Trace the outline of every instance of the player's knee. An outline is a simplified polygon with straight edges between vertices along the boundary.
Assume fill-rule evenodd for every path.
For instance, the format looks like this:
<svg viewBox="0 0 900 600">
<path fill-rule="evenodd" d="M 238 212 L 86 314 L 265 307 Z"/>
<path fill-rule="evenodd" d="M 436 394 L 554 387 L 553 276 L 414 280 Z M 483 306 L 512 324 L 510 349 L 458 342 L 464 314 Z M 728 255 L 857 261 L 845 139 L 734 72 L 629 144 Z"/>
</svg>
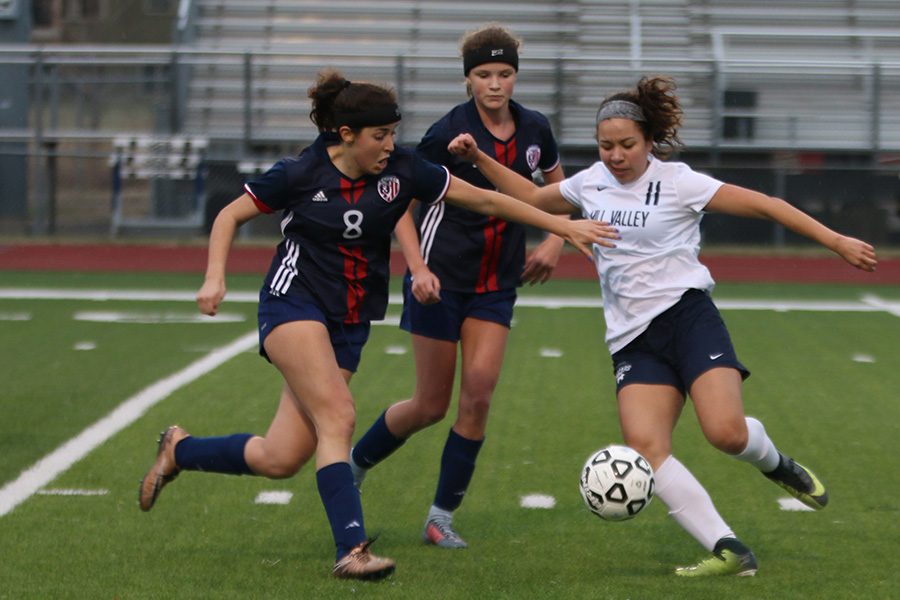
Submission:
<svg viewBox="0 0 900 600">
<path fill-rule="evenodd" d="M 320 439 L 325 438 L 330 438 L 351 439 L 356 425 L 356 410 L 351 400 L 346 402 L 335 402 L 326 413 L 317 415 L 315 419 L 317 432 Z"/>
<path fill-rule="evenodd" d="M 296 461 L 274 461 L 269 463 L 266 467 L 267 471 L 264 475 L 270 479 L 285 479 L 294 476 L 300 469 L 302 462 L 298 460 Z"/>
<path fill-rule="evenodd" d="M 466 373 L 465 379 L 462 382 L 462 394 L 477 399 L 487 399 L 488 402 L 495 389 L 498 379 L 498 374 L 492 369 L 480 369 Z"/>
<path fill-rule="evenodd" d="M 338 417 L 332 426 L 333 434 L 350 439 L 352 438 L 356 423 L 356 417 L 355 410 L 343 411 Z"/>
<path fill-rule="evenodd" d="M 489 411 L 492 397 L 497 379 L 493 377 L 480 377 L 476 376 L 469 379 L 464 386 L 460 398 L 460 413 L 476 419 L 482 419 L 486 418 Z"/>
<path fill-rule="evenodd" d="M 423 389 L 417 389 L 415 394 L 411 401 L 411 405 L 413 408 L 412 414 L 415 421 L 416 431 L 437 423 L 444 419 L 448 411 L 451 398 L 451 389 L 429 389 L 427 386 Z"/>
<path fill-rule="evenodd" d="M 704 432 L 710 444 L 719 450 L 727 454 L 736 455 L 740 453 L 746 448 L 748 439 L 748 434 L 745 421 L 742 419 L 732 422 L 722 423 Z"/>
<path fill-rule="evenodd" d="M 624 434 L 625 444 L 635 450 L 643 456 L 653 465 L 658 465 L 668 457 L 671 453 L 671 444 L 668 440 L 658 439 L 648 435 L 644 435 L 637 433 Z"/>
<path fill-rule="evenodd" d="M 435 424 L 443 420 L 447 413 L 448 407 L 447 403 L 440 405 L 425 405 L 418 414 L 419 418 L 419 426 L 426 427 Z"/>
<path fill-rule="evenodd" d="M 252 465 L 249 465 L 255 474 L 261 476 L 271 479 L 281 479 L 290 478 L 298 472 L 308 457 L 289 455 L 284 452 L 267 452 L 260 455 L 256 455 Z"/>
<path fill-rule="evenodd" d="M 481 393 L 479 394 L 467 394 L 461 397 L 459 407 L 460 418 L 480 422 L 486 421 L 489 412 L 492 393 Z"/>
</svg>

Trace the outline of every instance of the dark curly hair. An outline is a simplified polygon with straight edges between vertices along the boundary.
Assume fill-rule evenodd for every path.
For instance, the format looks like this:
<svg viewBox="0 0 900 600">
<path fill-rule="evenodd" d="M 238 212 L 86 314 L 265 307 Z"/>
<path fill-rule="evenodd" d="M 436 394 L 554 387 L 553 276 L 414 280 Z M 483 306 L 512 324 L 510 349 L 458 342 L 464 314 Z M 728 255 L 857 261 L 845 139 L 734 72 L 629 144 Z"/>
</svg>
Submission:
<svg viewBox="0 0 900 600">
<path fill-rule="evenodd" d="M 653 148 L 652 152 L 656 157 L 665 158 L 673 152 L 682 148 L 683 144 L 678 136 L 678 130 L 682 123 L 683 112 L 678 98 L 675 92 L 677 86 L 674 80 L 667 76 L 643 76 L 632 90 L 616 93 L 604 99 L 600 107 L 614 100 L 625 100 L 640 106 L 646 121 L 637 121 L 646 139 L 651 140 Z"/>
</svg>

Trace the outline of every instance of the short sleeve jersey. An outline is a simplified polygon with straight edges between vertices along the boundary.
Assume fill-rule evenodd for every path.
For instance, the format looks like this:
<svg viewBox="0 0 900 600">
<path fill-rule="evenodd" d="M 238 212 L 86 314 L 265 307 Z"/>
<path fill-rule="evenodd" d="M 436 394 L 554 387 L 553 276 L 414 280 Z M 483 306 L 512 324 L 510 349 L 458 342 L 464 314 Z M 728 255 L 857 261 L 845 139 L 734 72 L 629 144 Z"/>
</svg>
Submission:
<svg viewBox="0 0 900 600">
<path fill-rule="evenodd" d="M 442 288 L 453 291 L 482 293 L 518 287 L 524 265 L 525 245 L 525 226 L 440 202 L 421 209 L 417 216 L 421 250 L 424 260 L 441 281 Z M 530 179 L 536 170 L 551 171 L 559 164 L 558 149 L 548 120 L 541 113 L 527 109 L 510 100 L 510 107 L 515 123 L 515 134 L 509 140 L 499 140 L 492 135 L 480 120 L 474 99 L 457 106 L 431 126 L 416 149 L 429 161 L 448 166 L 452 174 L 480 188 L 496 189 L 473 165 L 447 151 L 448 144 L 460 133 L 469 133 L 474 137 L 480 149 L 514 171 Z"/>
<path fill-rule="evenodd" d="M 704 208 L 723 183 L 713 178 L 694 171 L 687 164 L 676 162 L 667 163 L 651 158 L 646 172 L 636 181 L 621 185 L 600 161 L 560 183 L 560 191 L 565 199 L 580 209 L 585 218 L 608 222 L 619 229 L 621 237 L 615 248 L 593 247 L 594 259 L 600 280 L 607 329 L 606 342 L 611 353 L 615 353 L 637 337 L 648 327 L 651 320 L 675 304 L 686 290 L 693 288 L 710 291 L 715 284 L 708 270 L 698 259 L 700 248 L 700 225 Z"/>
<path fill-rule="evenodd" d="M 383 318 L 387 308 L 391 232 L 413 198 L 427 204 L 441 201 L 449 185 L 450 177 L 447 168 L 427 162 L 410 150 L 397 147 L 382 173 L 354 179 L 347 178 L 334 166 L 327 152 L 327 144 L 335 139 L 324 134 L 296 157 L 282 159 L 261 176 L 244 186 L 260 210 L 268 213 L 280 211 L 283 239 L 278 246 L 263 287 L 268 293 L 289 298 L 300 291 L 298 285 L 317 298 L 330 320 L 348 323 L 361 323 Z"/>
</svg>

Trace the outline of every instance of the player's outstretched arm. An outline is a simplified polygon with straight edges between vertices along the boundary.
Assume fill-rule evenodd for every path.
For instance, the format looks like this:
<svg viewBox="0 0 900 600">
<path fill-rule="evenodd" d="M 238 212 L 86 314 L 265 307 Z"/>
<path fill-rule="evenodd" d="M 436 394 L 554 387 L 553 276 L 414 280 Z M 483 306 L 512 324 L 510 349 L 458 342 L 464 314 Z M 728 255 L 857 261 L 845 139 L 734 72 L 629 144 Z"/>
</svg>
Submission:
<svg viewBox="0 0 900 600">
<path fill-rule="evenodd" d="M 551 183 L 542 187 L 537 186 L 530 180 L 509 169 L 478 149 L 477 144 L 472 136 L 464 133 L 457 136 L 448 146 L 448 151 L 474 164 L 485 177 L 503 193 L 513 197 L 552 214 L 572 214 L 578 209 L 566 200 L 559 191 L 559 182 Z"/>
<path fill-rule="evenodd" d="M 807 214 L 781 199 L 735 185 L 726 184 L 722 185 L 707 205 L 705 210 L 740 216 L 768 219 L 778 223 L 798 234 L 813 240 L 836 253 L 853 266 L 865 271 L 874 271 L 877 264 L 877 257 L 873 246 L 863 241 L 835 232 Z"/>
<path fill-rule="evenodd" d="M 224 297 L 226 292 L 225 277 L 227 257 L 236 232 L 239 226 L 262 213 L 257 207 L 249 195 L 245 193 L 223 208 L 219 213 L 214 221 L 211 231 L 208 246 L 208 259 L 206 272 L 203 284 L 195 297 L 201 314 L 214 315 L 218 312 L 218 305 Z"/>
<path fill-rule="evenodd" d="M 587 256 L 592 257 L 591 245 L 596 244 L 607 247 L 616 247 L 612 240 L 620 239 L 618 230 L 607 223 L 586 219 L 574 221 L 557 217 L 504 194 L 476 187 L 457 177 L 452 177 L 445 199 L 449 202 L 479 213 L 534 226 L 562 237 Z"/>
</svg>

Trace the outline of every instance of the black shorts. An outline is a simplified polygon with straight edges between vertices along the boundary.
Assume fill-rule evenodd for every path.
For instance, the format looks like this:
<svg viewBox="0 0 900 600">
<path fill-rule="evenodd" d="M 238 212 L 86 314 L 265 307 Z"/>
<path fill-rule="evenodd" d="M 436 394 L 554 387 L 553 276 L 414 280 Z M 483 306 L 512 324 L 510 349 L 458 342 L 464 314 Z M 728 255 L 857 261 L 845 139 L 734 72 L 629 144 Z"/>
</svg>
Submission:
<svg viewBox="0 0 900 600">
<path fill-rule="evenodd" d="M 485 293 L 441 291 L 441 301 L 433 304 L 423 305 L 415 299 L 411 289 L 411 279 L 408 274 L 404 279 L 403 292 L 404 302 L 400 325 L 403 330 L 430 338 L 454 342 L 459 342 L 462 324 L 467 317 L 497 323 L 509 329 L 511 324 L 517 293 L 515 289 L 503 290 Z"/>
<path fill-rule="evenodd" d="M 317 321 L 323 323 L 328 330 L 338 366 L 351 372 L 356 372 L 360 361 L 362 350 L 369 336 L 370 323 L 344 323 L 327 318 L 326 314 L 314 297 L 286 297 L 271 295 L 265 287 L 260 293 L 258 312 L 259 354 L 269 360 L 264 348 L 264 340 L 269 333 L 280 324 L 296 321 Z"/>
<path fill-rule="evenodd" d="M 692 289 L 687 291 L 677 303 L 653 319 L 647 329 L 624 348 L 612 355 L 613 370 L 616 380 L 617 391 L 631 383 L 672 385 L 684 394 L 698 377 L 709 369 L 720 367 L 732 367 L 739 371 L 744 380 L 751 374 L 738 360 L 727 330 L 718 310 L 707 293 L 700 290 Z"/>
</svg>

